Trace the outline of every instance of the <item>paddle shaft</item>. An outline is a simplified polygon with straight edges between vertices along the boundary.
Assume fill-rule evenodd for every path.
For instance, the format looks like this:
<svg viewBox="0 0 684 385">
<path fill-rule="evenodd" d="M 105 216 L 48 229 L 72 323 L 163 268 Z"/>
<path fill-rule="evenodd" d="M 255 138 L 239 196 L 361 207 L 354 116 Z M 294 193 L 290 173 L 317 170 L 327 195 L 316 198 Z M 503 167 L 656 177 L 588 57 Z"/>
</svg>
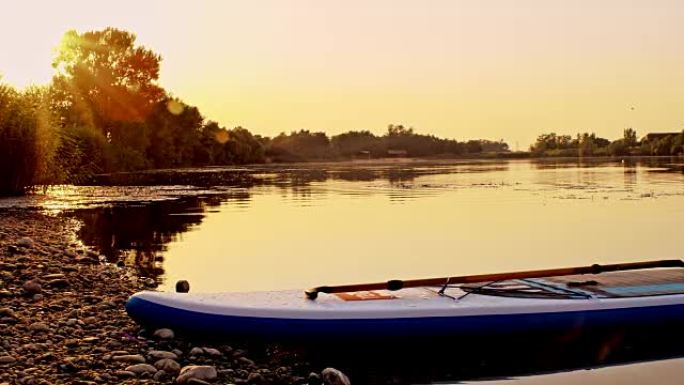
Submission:
<svg viewBox="0 0 684 385">
<path fill-rule="evenodd" d="M 649 261 L 602 265 L 596 264 L 589 266 L 564 268 L 488 274 L 461 276 L 406 280 L 392 280 L 385 282 L 316 287 L 305 291 L 306 297 L 312 300 L 316 299 L 319 293 L 338 293 L 374 290 L 389 290 L 393 291 L 411 287 L 435 286 L 447 284 L 458 284 L 519 279 L 589 274 L 597 274 L 606 272 L 666 267 L 684 267 L 684 260 L 659 260 L 657 261 Z"/>
</svg>

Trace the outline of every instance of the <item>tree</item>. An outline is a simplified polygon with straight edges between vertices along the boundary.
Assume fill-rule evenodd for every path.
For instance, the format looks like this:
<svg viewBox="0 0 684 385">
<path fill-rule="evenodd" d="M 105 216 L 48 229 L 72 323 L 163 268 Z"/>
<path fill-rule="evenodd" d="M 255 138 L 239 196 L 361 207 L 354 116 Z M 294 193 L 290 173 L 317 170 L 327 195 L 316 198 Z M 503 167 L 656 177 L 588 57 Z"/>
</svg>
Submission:
<svg viewBox="0 0 684 385">
<path fill-rule="evenodd" d="M 678 155 L 684 152 L 684 131 L 681 132 L 681 133 L 676 136 L 673 140 L 672 146 L 671 149 L 671 154 L 674 155 Z"/>
<path fill-rule="evenodd" d="M 154 108 L 145 123 L 149 129 L 149 144 L 146 155 L 151 161 L 153 167 L 160 168 L 189 166 L 194 164 L 196 149 L 200 142 L 204 119 L 197 108 L 186 105 L 177 99 L 167 98 L 155 104 Z"/>
<path fill-rule="evenodd" d="M 469 140 L 466 144 L 466 149 L 467 153 L 481 153 L 483 149 L 482 143 L 478 140 Z"/>
<path fill-rule="evenodd" d="M 161 57 L 146 48 L 135 45 L 135 34 L 113 28 L 107 28 L 101 31 L 93 31 L 80 34 L 75 31 L 68 31 L 63 37 L 52 65 L 59 71 L 54 80 L 53 107 L 60 110 L 65 124 L 94 126 L 102 130 L 106 136 L 115 125 L 120 123 L 143 122 L 155 105 L 164 96 L 164 92 L 157 84 Z"/>
<path fill-rule="evenodd" d="M 539 154 L 543 154 L 548 151 L 555 150 L 563 150 L 572 148 L 576 148 L 576 144 L 569 135 L 557 135 L 553 132 L 548 134 L 543 134 L 538 137 L 535 143 L 531 146 L 530 150 L 535 153 Z"/>
<path fill-rule="evenodd" d="M 667 135 L 657 140 L 653 143 L 651 148 L 653 155 L 671 155 L 674 147 L 674 135 Z"/>
<path fill-rule="evenodd" d="M 632 147 L 637 145 L 637 134 L 635 130 L 631 128 L 628 128 L 623 131 L 624 145 L 628 147 Z"/>
<path fill-rule="evenodd" d="M 381 139 L 373 134 L 369 131 L 365 130 L 366 131 L 351 131 L 334 136 L 331 139 L 331 145 L 336 153 L 343 156 L 353 156 L 365 151 L 376 156 L 380 156 L 386 154 L 386 149 L 383 145 Z"/>
<path fill-rule="evenodd" d="M 502 152 L 509 152 L 509 147 L 507 143 L 505 143 L 503 139 L 496 141 L 489 140 L 483 139 L 479 140 L 482 148 L 482 152 L 493 152 L 497 153 Z"/>
<path fill-rule="evenodd" d="M 630 152 L 628 152 L 628 148 L 625 144 L 625 139 L 619 139 L 614 141 L 609 145 L 607 150 L 609 155 L 614 156 L 619 156 L 626 155 Z"/>
<path fill-rule="evenodd" d="M 269 142 L 268 154 L 282 160 L 324 159 L 330 156 L 330 141 L 326 134 L 322 132 L 311 132 L 308 130 L 302 130 L 298 131 L 294 131 L 289 134 L 282 133 Z"/>
<path fill-rule="evenodd" d="M 199 165 L 212 165 L 229 164 L 230 160 L 226 156 L 224 149 L 224 145 L 228 140 L 228 131 L 224 128 L 219 126 L 218 122 L 208 121 L 202 127 L 198 145 L 195 150 L 195 162 Z"/>
<path fill-rule="evenodd" d="M 408 128 L 406 128 L 402 125 L 398 125 L 390 124 L 388 127 L 387 136 L 408 136 L 413 135 L 414 131 L 412 127 Z"/>
<path fill-rule="evenodd" d="M 245 128 L 238 126 L 228 132 L 228 139 L 224 145 L 225 151 L 230 162 L 234 164 L 257 163 L 262 162 L 264 158 L 264 148 L 260 141 Z"/>
</svg>

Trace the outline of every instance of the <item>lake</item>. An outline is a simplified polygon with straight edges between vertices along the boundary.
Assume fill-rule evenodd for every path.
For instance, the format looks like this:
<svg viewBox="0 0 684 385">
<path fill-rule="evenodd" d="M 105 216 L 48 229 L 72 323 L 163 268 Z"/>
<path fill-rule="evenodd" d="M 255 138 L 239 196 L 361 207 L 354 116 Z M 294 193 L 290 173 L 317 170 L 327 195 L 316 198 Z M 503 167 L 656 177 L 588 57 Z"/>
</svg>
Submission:
<svg viewBox="0 0 684 385">
<path fill-rule="evenodd" d="M 197 188 L 189 186 L 94 187 L 59 186 L 30 197 L 1 200 L 0 206 L 34 206 L 55 214 L 72 216 L 82 223 L 79 232 L 80 241 L 101 251 L 111 263 L 121 261 L 137 268 L 141 276 L 156 279 L 160 290 L 172 290 L 177 279 L 189 280 L 193 292 L 238 291 L 304 288 L 320 285 L 547 268 L 654 259 L 682 259 L 681 234 L 684 223 L 684 176 L 681 158 L 622 160 L 593 159 L 585 160 L 418 161 L 400 160 L 375 163 L 370 162 L 255 166 L 241 169 L 250 175 L 250 183 Z M 664 361 L 664 371 L 678 379 L 684 376 L 683 360 Z M 500 383 L 572 383 L 562 375 L 538 380 L 507 380 Z M 589 377 L 582 382 L 606 384 L 620 377 L 616 374 Z M 205 169 L 186 172 L 213 172 Z"/>
</svg>

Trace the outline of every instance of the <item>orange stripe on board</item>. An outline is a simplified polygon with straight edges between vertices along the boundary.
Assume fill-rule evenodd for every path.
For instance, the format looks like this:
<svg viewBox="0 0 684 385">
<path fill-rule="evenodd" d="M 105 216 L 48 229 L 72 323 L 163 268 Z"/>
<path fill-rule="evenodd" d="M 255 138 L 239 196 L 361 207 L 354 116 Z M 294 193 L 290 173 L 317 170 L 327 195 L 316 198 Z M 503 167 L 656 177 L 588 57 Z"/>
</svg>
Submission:
<svg viewBox="0 0 684 385">
<path fill-rule="evenodd" d="M 381 300 L 387 300 L 396 299 L 397 297 L 390 294 L 380 293 L 373 291 L 364 291 L 360 292 L 334 293 L 337 297 L 345 301 L 358 301 Z"/>
</svg>

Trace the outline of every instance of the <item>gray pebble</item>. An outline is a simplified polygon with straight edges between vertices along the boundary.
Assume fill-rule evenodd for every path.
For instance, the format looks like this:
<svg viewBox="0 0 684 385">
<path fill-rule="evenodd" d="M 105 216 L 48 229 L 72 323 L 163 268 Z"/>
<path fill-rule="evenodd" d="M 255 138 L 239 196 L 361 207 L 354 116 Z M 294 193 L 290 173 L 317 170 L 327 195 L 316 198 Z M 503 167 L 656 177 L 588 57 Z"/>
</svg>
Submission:
<svg viewBox="0 0 684 385">
<path fill-rule="evenodd" d="M 170 359 L 174 360 L 178 359 L 178 355 L 172 352 L 159 350 L 153 350 L 149 352 L 148 351 L 148 356 L 155 359 L 159 360 L 160 359 Z"/>
<path fill-rule="evenodd" d="M 215 367 L 211 366 L 200 366 L 191 365 L 182 368 L 180 374 L 176 379 L 176 383 L 180 384 L 184 384 L 189 383 L 190 379 L 195 379 L 205 381 L 211 381 L 217 379 L 217 372 Z"/>
<path fill-rule="evenodd" d="M 34 242 L 31 238 L 27 237 L 22 237 L 24 238 L 19 239 L 16 244 L 17 246 L 27 248 L 31 248 L 34 246 Z"/>
<path fill-rule="evenodd" d="M 241 357 L 237 359 L 237 361 L 244 365 L 249 367 L 253 367 L 256 366 L 255 362 L 245 357 Z"/>
<path fill-rule="evenodd" d="M 125 372 L 126 371 L 134 373 L 139 376 L 146 373 L 153 374 L 157 372 L 157 370 L 154 366 L 147 364 L 143 363 L 139 363 L 139 364 L 132 365 L 125 368 Z"/>
<path fill-rule="evenodd" d="M 46 333 L 50 331 L 50 327 L 46 324 L 42 322 L 36 322 L 29 325 L 29 330 L 30 330 L 36 333 Z"/>
<path fill-rule="evenodd" d="M 153 380 L 159 382 L 165 382 L 168 378 L 169 380 L 170 374 L 162 370 L 160 370 L 156 372 L 153 377 Z"/>
<path fill-rule="evenodd" d="M 203 350 L 206 355 L 217 357 L 222 356 L 222 353 L 218 350 L 214 348 L 212 348 L 204 347 Z"/>
<path fill-rule="evenodd" d="M 13 309 L 6 307 L 4 308 L 0 308 L 0 316 L 3 317 L 7 317 L 15 319 L 18 319 L 18 317 L 14 311 Z"/>
<path fill-rule="evenodd" d="M 113 375 L 119 378 L 131 378 L 136 376 L 136 374 L 132 372 L 123 370 L 118 370 L 114 372 Z"/>
<path fill-rule="evenodd" d="M 161 339 L 173 339 L 175 336 L 173 330 L 166 328 L 161 328 L 163 329 L 158 329 L 153 333 L 154 337 Z"/>
<path fill-rule="evenodd" d="M 319 374 L 314 372 L 310 372 L 308 376 L 308 385 L 317 385 L 321 384 L 321 379 Z"/>
<path fill-rule="evenodd" d="M 131 363 L 145 363 L 145 358 L 141 355 L 118 355 L 112 357 L 112 360 L 115 361 Z"/>
<path fill-rule="evenodd" d="M 259 385 L 263 383 L 265 379 L 264 379 L 263 375 L 257 372 L 251 372 L 247 378 L 247 382 L 250 384 L 255 384 Z"/>
<path fill-rule="evenodd" d="M 25 282 L 22 286 L 22 289 L 28 294 L 32 294 L 30 295 L 41 293 L 42 291 L 42 285 L 36 280 L 30 280 Z"/>
<path fill-rule="evenodd" d="M 343 373 L 337 369 L 333 368 L 325 368 L 321 373 L 321 377 L 325 385 L 351 385 L 349 378 Z"/>
<path fill-rule="evenodd" d="M 181 367 L 175 360 L 168 358 L 163 358 L 154 363 L 154 366 L 159 370 L 161 370 L 170 373 L 177 373 L 180 371 Z"/>
<path fill-rule="evenodd" d="M 0 364 L 10 364 L 15 362 L 17 360 L 12 356 L 6 355 L 4 356 L 0 356 Z"/>
<path fill-rule="evenodd" d="M 202 355 L 204 354 L 204 350 L 202 348 L 198 347 L 194 347 L 190 350 L 189 354 L 192 356 L 197 356 Z"/>
</svg>

